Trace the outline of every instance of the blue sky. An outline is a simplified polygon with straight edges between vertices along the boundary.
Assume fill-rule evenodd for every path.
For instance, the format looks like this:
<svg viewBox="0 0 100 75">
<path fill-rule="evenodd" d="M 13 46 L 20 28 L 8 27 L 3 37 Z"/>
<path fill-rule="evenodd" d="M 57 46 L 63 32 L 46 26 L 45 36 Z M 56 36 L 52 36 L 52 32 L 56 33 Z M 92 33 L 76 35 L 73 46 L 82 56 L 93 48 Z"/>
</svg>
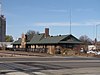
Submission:
<svg viewBox="0 0 100 75">
<path fill-rule="evenodd" d="M 44 28 L 47 27 L 51 28 L 50 29 L 50 35 L 52 35 L 69 34 L 70 26 L 70 8 L 71 10 L 71 26 L 72 30 L 71 31 L 73 35 L 79 38 L 82 35 L 86 35 L 90 38 L 94 40 L 96 33 L 95 34 L 96 29 L 96 25 L 98 25 L 97 31 L 98 33 L 97 37 L 99 40 L 100 36 L 100 26 L 97 24 L 100 24 L 100 0 L 2 0 L 2 2 L 3 14 L 5 15 L 7 22 L 7 33 L 8 35 L 12 35 L 14 38 L 15 39 L 22 36 L 21 35 L 22 33 L 26 33 L 29 30 L 33 30 L 41 32 L 44 32 Z"/>
</svg>

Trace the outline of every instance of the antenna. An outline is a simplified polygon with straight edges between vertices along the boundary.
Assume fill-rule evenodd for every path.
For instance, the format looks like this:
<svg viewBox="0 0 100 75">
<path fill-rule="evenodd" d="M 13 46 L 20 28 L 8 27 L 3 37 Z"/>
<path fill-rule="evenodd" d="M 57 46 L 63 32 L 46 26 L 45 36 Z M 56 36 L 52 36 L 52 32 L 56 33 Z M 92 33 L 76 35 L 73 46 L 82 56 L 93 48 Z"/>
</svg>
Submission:
<svg viewBox="0 0 100 75">
<path fill-rule="evenodd" d="M 69 15 L 70 13 L 70 35 L 71 33 L 71 8 L 70 11 Z"/>
</svg>

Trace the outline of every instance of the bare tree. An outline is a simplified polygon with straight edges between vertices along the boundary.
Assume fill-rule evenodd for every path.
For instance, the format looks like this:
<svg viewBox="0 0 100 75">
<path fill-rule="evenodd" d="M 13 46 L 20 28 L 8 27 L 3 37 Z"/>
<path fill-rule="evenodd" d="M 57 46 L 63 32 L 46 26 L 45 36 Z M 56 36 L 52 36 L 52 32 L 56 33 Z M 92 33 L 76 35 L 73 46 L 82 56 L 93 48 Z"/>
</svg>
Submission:
<svg viewBox="0 0 100 75">
<path fill-rule="evenodd" d="M 81 35 L 79 39 L 84 43 L 85 49 L 89 48 L 88 47 L 88 45 L 92 44 L 94 42 L 86 35 L 82 35 L 82 37 Z"/>
<path fill-rule="evenodd" d="M 37 31 L 32 30 L 28 30 L 26 34 L 27 38 L 27 41 L 30 41 L 35 34 L 39 34 L 39 32 Z"/>
<path fill-rule="evenodd" d="M 82 37 L 81 35 L 79 39 L 83 42 L 88 44 L 92 44 L 92 40 L 87 36 L 86 35 L 82 35 Z"/>
<path fill-rule="evenodd" d="M 26 35 L 30 35 L 39 34 L 39 32 L 37 31 L 32 30 L 28 30 L 26 34 Z"/>
</svg>

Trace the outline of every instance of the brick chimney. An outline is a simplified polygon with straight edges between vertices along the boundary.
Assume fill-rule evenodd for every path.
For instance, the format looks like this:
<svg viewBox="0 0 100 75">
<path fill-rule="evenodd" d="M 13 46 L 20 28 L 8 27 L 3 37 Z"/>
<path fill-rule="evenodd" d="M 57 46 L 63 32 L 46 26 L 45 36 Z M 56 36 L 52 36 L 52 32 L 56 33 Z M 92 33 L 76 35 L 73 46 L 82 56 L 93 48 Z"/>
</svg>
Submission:
<svg viewBox="0 0 100 75">
<path fill-rule="evenodd" d="M 26 38 L 25 34 L 22 34 L 22 36 L 21 47 L 24 48 L 26 47 Z"/>
<path fill-rule="evenodd" d="M 49 35 L 49 28 L 45 28 L 45 37 L 46 39 Z"/>
</svg>

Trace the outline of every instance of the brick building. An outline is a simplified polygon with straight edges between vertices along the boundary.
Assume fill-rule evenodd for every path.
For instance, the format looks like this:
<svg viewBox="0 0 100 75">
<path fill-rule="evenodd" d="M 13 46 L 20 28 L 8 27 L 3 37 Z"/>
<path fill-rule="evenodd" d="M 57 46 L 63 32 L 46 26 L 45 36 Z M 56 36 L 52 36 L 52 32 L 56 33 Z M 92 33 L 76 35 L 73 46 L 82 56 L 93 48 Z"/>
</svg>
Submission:
<svg viewBox="0 0 100 75">
<path fill-rule="evenodd" d="M 64 48 L 70 49 L 74 49 L 78 47 L 82 42 L 72 35 L 71 34 L 69 35 L 65 35 L 51 36 L 49 34 L 49 28 L 45 28 L 45 33 L 39 34 L 35 34 L 30 41 L 26 41 L 28 40 L 26 39 L 24 34 L 22 34 L 22 38 L 19 39 L 13 43 L 13 47 L 17 50 L 23 50 L 23 49 L 27 51 L 40 52 L 45 52 L 50 54 L 54 54 L 57 53 L 58 50 L 61 54 L 63 52 Z"/>
</svg>

